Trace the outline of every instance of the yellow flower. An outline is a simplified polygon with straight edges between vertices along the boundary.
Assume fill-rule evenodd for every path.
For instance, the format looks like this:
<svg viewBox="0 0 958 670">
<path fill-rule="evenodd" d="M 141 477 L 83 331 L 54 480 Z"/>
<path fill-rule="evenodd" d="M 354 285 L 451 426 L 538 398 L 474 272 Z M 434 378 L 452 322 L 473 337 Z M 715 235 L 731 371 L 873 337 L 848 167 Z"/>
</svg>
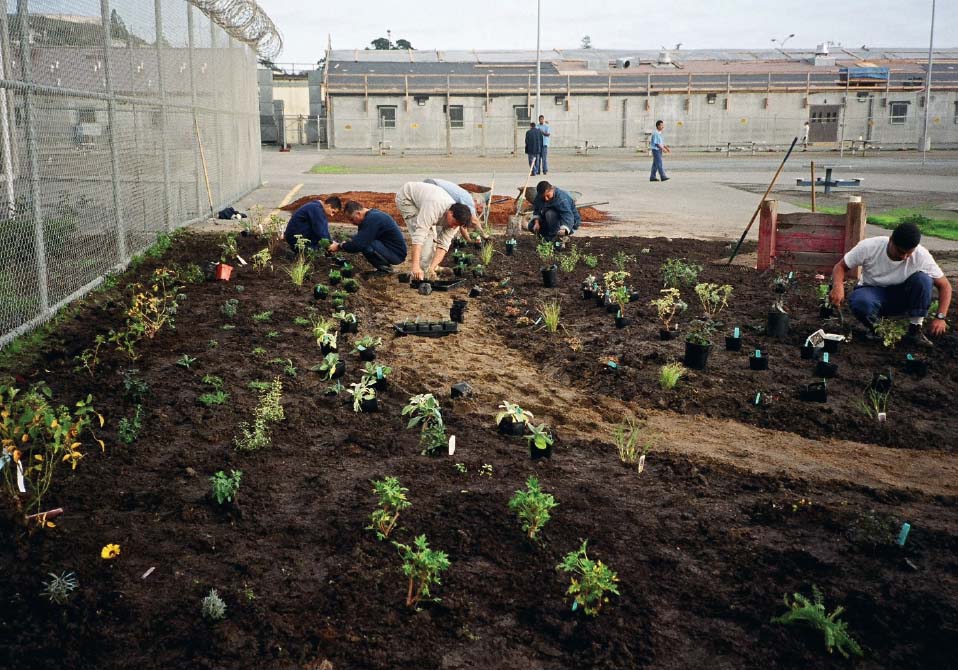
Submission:
<svg viewBox="0 0 958 670">
<path fill-rule="evenodd" d="M 120 552 L 120 546 L 117 544 L 108 544 L 101 549 L 101 558 L 105 560 L 111 560 L 119 556 Z"/>
</svg>

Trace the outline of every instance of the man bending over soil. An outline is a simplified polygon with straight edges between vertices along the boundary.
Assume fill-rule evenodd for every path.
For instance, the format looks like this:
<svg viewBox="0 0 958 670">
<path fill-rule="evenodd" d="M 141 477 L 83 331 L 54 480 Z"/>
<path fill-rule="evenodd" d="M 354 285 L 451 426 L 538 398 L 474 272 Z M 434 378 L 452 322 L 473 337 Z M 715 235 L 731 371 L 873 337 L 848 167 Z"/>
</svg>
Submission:
<svg viewBox="0 0 958 670">
<path fill-rule="evenodd" d="M 581 223 L 581 219 L 572 197 L 568 192 L 555 187 L 546 181 L 540 181 L 536 188 L 537 195 L 533 202 L 533 215 L 528 226 L 529 230 L 538 234 L 547 241 L 554 241 L 559 238 L 571 235 L 577 230 Z"/>
<path fill-rule="evenodd" d="M 348 253 L 362 253 L 366 260 L 381 273 L 392 273 L 392 266 L 404 262 L 407 254 L 407 246 L 401 230 L 395 221 L 387 214 L 377 209 L 370 209 L 355 201 L 351 201 L 346 204 L 345 213 L 352 223 L 358 226 L 358 233 L 345 243 L 332 243 L 329 248 L 329 253 L 336 253 L 341 250 Z"/>
<path fill-rule="evenodd" d="M 310 247 L 316 248 L 320 239 L 330 239 L 328 218 L 339 212 L 342 208 L 342 203 L 339 197 L 331 196 L 324 201 L 317 200 L 306 203 L 294 212 L 285 228 L 284 237 L 290 246 L 295 248 L 297 235 L 305 239 Z"/>
<path fill-rule="evenodd" d="M 397 208 L 405 220 L 411 240 L 411 275 L 413 279 L 421 280 L 427 275 L 432 277 L 444 258 L 448 249 L 458 232 L 459 227 L 470 225 L 472 215 L 468 207 L 455 202 L 451 196 L 438 186 L 421 182 L 408 182 L 401 187 L 396 196 Z"/>
</svg>

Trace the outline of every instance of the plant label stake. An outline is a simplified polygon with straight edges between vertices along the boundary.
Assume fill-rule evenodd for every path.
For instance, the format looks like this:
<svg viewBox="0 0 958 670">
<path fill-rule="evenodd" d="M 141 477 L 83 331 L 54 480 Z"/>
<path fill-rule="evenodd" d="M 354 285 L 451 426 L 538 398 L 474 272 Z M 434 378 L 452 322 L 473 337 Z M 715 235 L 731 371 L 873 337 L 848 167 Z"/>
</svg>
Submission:
<svg viewBox="0 0 958 670">
<path fill-rule="evenodd" d="M 761 350 L 757 349 L 755 351 L 755 358 L 761 358 Z"/>
<path fill-rule="evenodd" d="M 17 461 L 17 485 L 20 493 L 27 493 L 25 485 L 24 474 L 22 462 Z"/>
<path fill-rule="evenodd" d="M 733 333 L 733 337 L 735 338 L 739 338 L 740 336 L 740 329 L 739 327 L 735 327 Z"/>
<path fill-rule="evenodd" d="M 448 446 L 448 453 L 450 456 L 454 455 L 456 448 L 456 440 L 455 435 L 451 435 L 449 439 Z"/>
<path fill-rule="evenodd" d="M 900 547 L 904 547 L 911 527 L 908 522 L 903 523 L 898 536 L 897 542 Z"/>
<path fill-rule="evenodd" d="M 241 256 L 237 254 L 236 258 L 239 262 L 241 266 L 245 266 L 248 264 Z"/>
<path fill-rule="evenodd" d="M 647 455 L 643 454 L 639 457 L 637 470 L 640 475 L 644 470 L 646 456 Z"/>
<path fill-rule="evenodd" d="M 571 607 L 572 612 L 573 611 L 576 611 L 578 607 L 578 602 L 576 601 L 574 601 Z"/>
<path fill-rule="evenodd" d="M 755 398 L 754 403 L 755 405 L 759 405 L 761 400 L 761 392 L 757 392 Z"/>
<path fill-rule="evenodd" d="M 824 353 L 823 352 L 822 357 L 823 362 L 828 363 L 829 361 L 829 355 L 828 353 Z"/>
<path fill-rule="evenodd" d="M 382 366 L 376 366 L 376 374 L 377 380 L 382 380 L 383 378 Z"/>
</svg>

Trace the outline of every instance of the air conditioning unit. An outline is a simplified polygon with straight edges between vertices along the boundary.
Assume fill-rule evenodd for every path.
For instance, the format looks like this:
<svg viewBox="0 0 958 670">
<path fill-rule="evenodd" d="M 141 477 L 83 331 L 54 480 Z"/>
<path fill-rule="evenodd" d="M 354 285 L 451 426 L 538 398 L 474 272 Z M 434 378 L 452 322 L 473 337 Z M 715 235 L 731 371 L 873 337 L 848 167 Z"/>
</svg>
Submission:
<svg viewBox="0 0 958 670">
<path fill-rule="evenodd" d="M 631 66 L 633 62 L 638 62 L 635 57 L 625 57 L 621 58 L 617 58 L 615 62 L 615 67 L 621 69 L 627 69 Z"/>
</svg>

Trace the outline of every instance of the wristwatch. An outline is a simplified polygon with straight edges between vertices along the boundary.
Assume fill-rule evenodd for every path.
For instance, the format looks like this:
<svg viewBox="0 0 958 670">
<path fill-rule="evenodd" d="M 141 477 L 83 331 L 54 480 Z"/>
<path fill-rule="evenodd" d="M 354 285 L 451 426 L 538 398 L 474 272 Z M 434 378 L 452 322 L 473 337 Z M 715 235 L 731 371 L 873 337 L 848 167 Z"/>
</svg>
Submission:
<svg viewBox="0 0 958 670">
<path fill-rule="evenodd" d="M 946 315 L 940 312 L 935 315 L 935 319 L 938 320 L 944 320 L 946 319 Z"/>
</svg>

